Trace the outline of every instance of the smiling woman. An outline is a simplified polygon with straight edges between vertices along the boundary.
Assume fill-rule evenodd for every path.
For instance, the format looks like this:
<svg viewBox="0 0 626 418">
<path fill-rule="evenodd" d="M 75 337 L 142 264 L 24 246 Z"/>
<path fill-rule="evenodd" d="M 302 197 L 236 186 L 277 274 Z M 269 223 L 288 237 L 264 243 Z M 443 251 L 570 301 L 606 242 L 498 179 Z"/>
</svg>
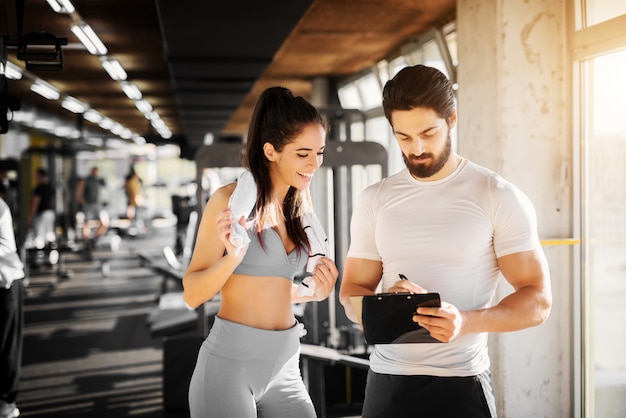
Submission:
<svg viewBox="0 0 626 418">
<path fill-rule="evenodd" d="M 300 374 L 299 366 L 301 326 L 295 318 L 292 306 L 294 302 L 325 300 L 333 290 L 338 274 L 334 261 L 319 254 L 316 237 L 322 234 L 321 241 L 326 241 L 324 232 L 317 227 L 318 234 L 310 235 L 305 229 L 314 224 L 307 220 L 315 219 L 309 188 L 313 176 L 322 163 L 327 127 L 325 119 L 310 103 L 283 87 L 271 87 L 263 93 L 254 111 L 246 144 L 245 165 L 249 172 L 240 177 L 238 184 L 232 183 L 217 190 L 210 199 L 203 214 L 193 255 L 183 280 L 184 298 L 189 306 L 197 307 L 221 293 L 221 304 L 210 333 L 200 349 L 189 389 L 189 403 L 192 417 L 218 416 L 255 417 L 259 415 L 277 417 L 316 417 L 316 412 Z M 297 276 L 302 276 L 307 264 L 309 293 L 298 292 L 295 281 Z M 250 200 L 242 211 L 240 204 L 242 197 Z M 245 239 L 231 240 L 236 233 Z M 254 361 L 254 367 L 248 367 L 248 361 Z"/>
</svg>

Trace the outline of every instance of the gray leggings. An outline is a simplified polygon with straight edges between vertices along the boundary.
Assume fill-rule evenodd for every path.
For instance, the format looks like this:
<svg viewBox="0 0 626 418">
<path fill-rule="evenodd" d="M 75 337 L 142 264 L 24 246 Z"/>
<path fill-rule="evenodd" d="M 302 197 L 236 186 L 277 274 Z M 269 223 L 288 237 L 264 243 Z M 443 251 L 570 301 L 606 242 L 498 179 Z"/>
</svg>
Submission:
<svg viewBox="0 0 626 418">
<path fill-rule="evenodd" d="M 206 340 L 202 343 L 189 387 L 189 401 L 191 418 L 255 418 L 259 417 L 276 418 L 315 418 L 316 414 L 312 402 L 301 377 L 299 365 L 300 346 L 298 325 L 286 330 L 272 331 L 254 328 L 232 322 L 216 317 L 212 328 Z"/>
</svg>

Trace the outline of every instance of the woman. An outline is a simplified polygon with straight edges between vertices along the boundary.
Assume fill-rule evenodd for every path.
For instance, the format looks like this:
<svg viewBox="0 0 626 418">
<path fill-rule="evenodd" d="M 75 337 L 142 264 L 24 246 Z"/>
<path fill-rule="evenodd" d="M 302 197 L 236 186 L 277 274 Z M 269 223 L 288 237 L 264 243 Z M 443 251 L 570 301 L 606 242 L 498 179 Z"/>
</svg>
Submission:
<svg viewBox="0 0 626 418">
<path fill-rule="evenodd" d="M 299 368 L 300 330 L 292 310 L 292 302 L 325 300 L 334 288 L 338 273 L 334 261 L 323 256 L 312 273 L 314 295 L 302 297 L 295 292 L 294 277 L 303 270 L 309 257 L 310 244 L 300 219 L 312 209 L 309 188 L 313 175 L 322 163 L 327 129 L 326 122 L 317 110 L 302 97 L 294 97 L 287 88 L 271 87 L 262 94 L 253 114 L 246 145 L 245 164 L 250 171 L 256 185 L 256 204 L 249 219 L 231 219 L 232 210 L 228 203 L 237 183 L 229 184 L 217 190 L 210 198 L 203 214 L 192 259 L 183 279 L 185 301 L 193 309 L 221 292 L 221 305 L 210 333 L 201 346 L 189 390 L 191 417 L 293 417 L 304 418 L 317 416 L 302 380 Z M 247 228 L 250 241 L 240 249 L 231 244 L 231 226 L 235 221 Z"/>
</svg>

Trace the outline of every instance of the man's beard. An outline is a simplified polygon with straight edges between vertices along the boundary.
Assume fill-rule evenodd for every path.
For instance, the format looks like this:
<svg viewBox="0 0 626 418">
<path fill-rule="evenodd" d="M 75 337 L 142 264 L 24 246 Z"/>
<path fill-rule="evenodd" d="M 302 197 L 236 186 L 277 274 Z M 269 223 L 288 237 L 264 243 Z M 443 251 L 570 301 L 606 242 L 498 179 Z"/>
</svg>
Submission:
<svg viewBox="0 0 626 418">
<path fill-rule="evenodd" d="M 409 158 L 402 152 L 402 155 L 405 165 L 413 177 L 418 178 L 428 178 L 439 172 L 444 166 L 448 160 L 451 154 L 451 140 L 449 132 L 448 134 L 446 145 L 443 151 L 437 156 L 430 153 L 421 154 L 421 157 L 431 158 L 430 163 L 420 163 L 412 161 L 418 158 L 412 154 Z"/>
</svg>

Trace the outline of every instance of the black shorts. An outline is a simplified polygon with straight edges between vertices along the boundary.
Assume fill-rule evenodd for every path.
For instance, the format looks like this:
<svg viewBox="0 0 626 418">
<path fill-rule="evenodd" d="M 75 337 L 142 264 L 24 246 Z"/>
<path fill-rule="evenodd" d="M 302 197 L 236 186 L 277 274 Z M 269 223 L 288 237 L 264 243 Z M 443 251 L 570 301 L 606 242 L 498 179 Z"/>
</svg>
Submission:
<svg viewBox="0 0 626 418">
<path fill-rule="evenodd" d="M 462 377 L 442 377 L 419 375 L 412 376 L 379 374 L 370 370 L 368 373 L 362 414 L 362 418 L 492 418 L 496 418 L 495 401 L 492 388 L 490 375 L 488 371 L 476 376 Z"/>
</svg>

